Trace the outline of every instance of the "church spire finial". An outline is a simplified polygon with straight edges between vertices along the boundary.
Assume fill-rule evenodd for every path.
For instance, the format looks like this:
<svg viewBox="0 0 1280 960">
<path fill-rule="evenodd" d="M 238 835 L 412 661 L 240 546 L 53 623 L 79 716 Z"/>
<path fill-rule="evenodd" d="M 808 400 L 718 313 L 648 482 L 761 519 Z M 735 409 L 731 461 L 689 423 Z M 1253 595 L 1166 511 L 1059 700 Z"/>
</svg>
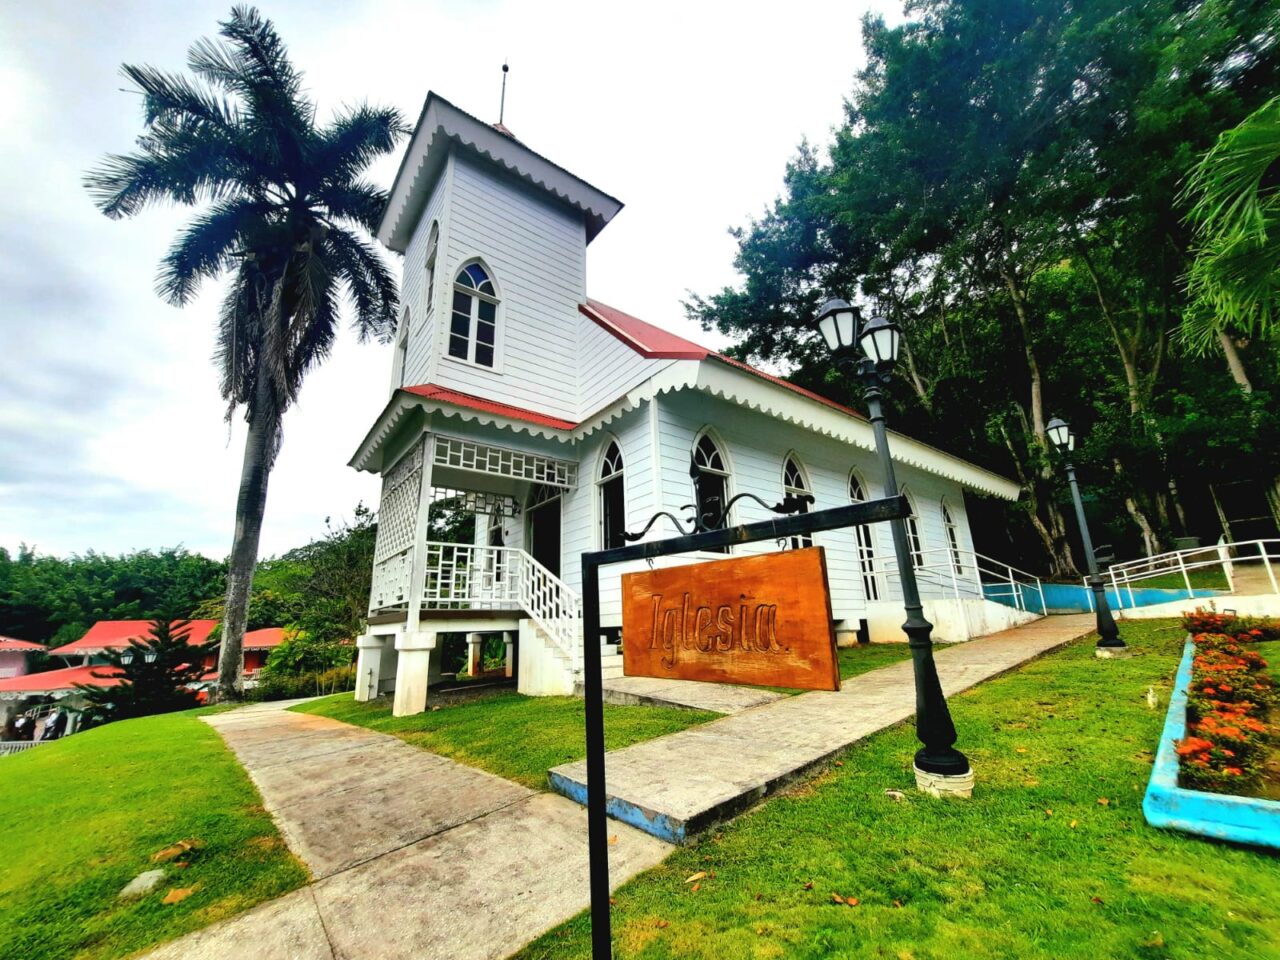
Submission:
<svg viewBox="0 0 1280 960">
<path fill-rule="evenodd" d="M 500 103 L 499 125 L 503 124 L 505 109 L 505 93 L 507 77 L 509 70 L 508 63 L 504 61 L 502 68 L 502 87 Z"/>
</svg>

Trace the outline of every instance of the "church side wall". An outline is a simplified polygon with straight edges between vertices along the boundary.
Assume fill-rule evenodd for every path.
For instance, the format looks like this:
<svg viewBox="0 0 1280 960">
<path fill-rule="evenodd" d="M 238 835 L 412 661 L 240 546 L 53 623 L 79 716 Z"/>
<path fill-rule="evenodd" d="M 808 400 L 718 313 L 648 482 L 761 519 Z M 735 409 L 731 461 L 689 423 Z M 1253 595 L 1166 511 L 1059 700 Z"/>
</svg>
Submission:
<svg viewBox="0 0 1280 960">
<path fill-rule="evenodd" d="M 401 303 L 410 310 L 411 326 L 403 383 L 406 387 L 430 382 L 432 353 L 439 328 L 438 317 L 445 302 L 441 296 L 435 296 L 432 304 L 427 303 L 426 262 L 432 225 L 439 222 L 442 231 L 445 225 L 441 221 L 449 176 L 449 171 L 447 166 L 428 200 L 403 259 L 401 287 Z M 442 258 L 438 249 L 436 292 L 441 290 L 439 269 Z"/>
<path fill-rule="evenodd" d="M 447 213 L 448 227 L 443 233 L 438 285 L 443 292 L 437 310 L 447 318 L 452 280 L 461 266 L 478 257 L 490 268 L 501 297 L 498 319 L 498 366 L 492 370 L 446 356 L 447 322 L 438 323 L 433 331 L 436 360 L 433 382 L 471 394 L 570 419 L 577 417 L 577 308 L 585 296 L 585 224 L 569 211 L 542 198 L 513 179 L 483 168 L 463 155 L 453 155 Z"/>
<path fill-rule="evenodd" d="M 782 465 L 788 453 L 795 452 L 807 474 L 816 499 L 813 510 L 848 504 L 848 476 L 851 466 L 861 475 L 869 499 L 881 496 L 880 472 L 873 452 L 851 447 L 700 393 L 684 393 L 662 397 L 658 405 L 662 459 L 660 503 L 677 506 L 694 499 L 688 458 L 698 432 L 709 426 L 730 462 L 730 496 L 743 492 L 753 493 L 772 504 L 782 498 Z M 915 504 L 923 550 L 945 547 L 947 542 L 941 515 L 941 497 L 946 496 L 956 522 L 962 549 L 972 549 L 960 485 L 901 463 L 897 465 L 898 481 L 907 487 Z M 852 529 L 814 534 L 814 542 L 826 549 L 834 617 L 856 621 L 865 615 L 866 601 Z M 871 527 L 878 570 L 894 554 L 889 526 L 880 524 Z M 754 503 L 743 501 L 734 507 L 736 522 L 766 520 L 772 515 Z M 901 602 L 901 592 L 895 578 L 881 577 L 882 598 Z M 777 548 L 771 541 L 735 547 L 735 555 L 769 552 Z M 946 585 L 920 583 L 923 596 L 944 596 Z"/>
</svg>

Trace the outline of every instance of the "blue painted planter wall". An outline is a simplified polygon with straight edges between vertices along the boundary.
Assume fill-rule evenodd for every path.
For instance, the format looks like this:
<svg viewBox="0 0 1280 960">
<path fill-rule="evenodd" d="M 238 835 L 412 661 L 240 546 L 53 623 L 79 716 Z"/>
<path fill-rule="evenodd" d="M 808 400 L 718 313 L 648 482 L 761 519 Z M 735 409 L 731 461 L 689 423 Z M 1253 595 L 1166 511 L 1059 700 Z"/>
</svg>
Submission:
<svg viewBox="0 0 1280 960">
<path fill-rule="evenodd" d="M 1194 644 L 1188 639 L 1177 675 L 1149 784 L 1143 802 L 1143 813 L 1148 823 L 1152 825 L 1234 842 L 1280 849 L 1280 802 L 1185 789 L 1178 786 L 1178 759 L 1174 743 L 1185 735 L 1187 691 L 1190 682 Z"/>
</svg>

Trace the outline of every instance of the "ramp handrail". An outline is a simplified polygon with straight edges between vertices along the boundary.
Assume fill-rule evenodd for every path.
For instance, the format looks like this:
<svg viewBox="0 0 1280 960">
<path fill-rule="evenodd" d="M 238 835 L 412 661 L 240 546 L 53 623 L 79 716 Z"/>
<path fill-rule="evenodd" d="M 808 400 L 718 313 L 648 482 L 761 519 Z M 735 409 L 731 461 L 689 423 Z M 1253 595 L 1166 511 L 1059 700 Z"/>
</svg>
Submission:
<svg viewBox="0 0 1280 960">
<path fill-rule="evenodd" d="M 1185 589 L 1189 600 L 1198 596 L 1191 580 L 1191 572 L 1215 567 L 1222 570 L 1230 592 L 1237 592 L 1237 566 L 1260 562 L 1265 570 L 1270 592 L 1280 594 L 1280 589 L 1274 564 L 1280 561 L 1280 539 L 1253 539 L 1171 551 L 1110 566 L 1106 572 L 1105 577 L 1120 609 L 1138 606 L 1133 590 L 1136 584 L 1140 590 L 1142 582 L 1171 575 L 1179 576 L 1183 583 L 1179 589 Z"/>
</svg>

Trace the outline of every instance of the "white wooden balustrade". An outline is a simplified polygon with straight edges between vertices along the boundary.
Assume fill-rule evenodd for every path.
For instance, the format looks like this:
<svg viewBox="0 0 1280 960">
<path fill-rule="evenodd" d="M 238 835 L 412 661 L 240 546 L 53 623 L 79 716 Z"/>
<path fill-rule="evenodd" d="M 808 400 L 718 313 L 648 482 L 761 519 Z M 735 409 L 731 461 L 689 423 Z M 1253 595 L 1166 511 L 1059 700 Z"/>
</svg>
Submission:
<svg viewBox="0 0 1280 960">
<path fill-rule="evenodd" d="M 422 602 L 424 610 L 524 611 L 568 659 L 573 670 L 579 669 L 581 658 L 582 603 L 579 594 L 521 549 L 514 548 L 439 542 L 425 543 L 425 575 Z"/>
</svg>

